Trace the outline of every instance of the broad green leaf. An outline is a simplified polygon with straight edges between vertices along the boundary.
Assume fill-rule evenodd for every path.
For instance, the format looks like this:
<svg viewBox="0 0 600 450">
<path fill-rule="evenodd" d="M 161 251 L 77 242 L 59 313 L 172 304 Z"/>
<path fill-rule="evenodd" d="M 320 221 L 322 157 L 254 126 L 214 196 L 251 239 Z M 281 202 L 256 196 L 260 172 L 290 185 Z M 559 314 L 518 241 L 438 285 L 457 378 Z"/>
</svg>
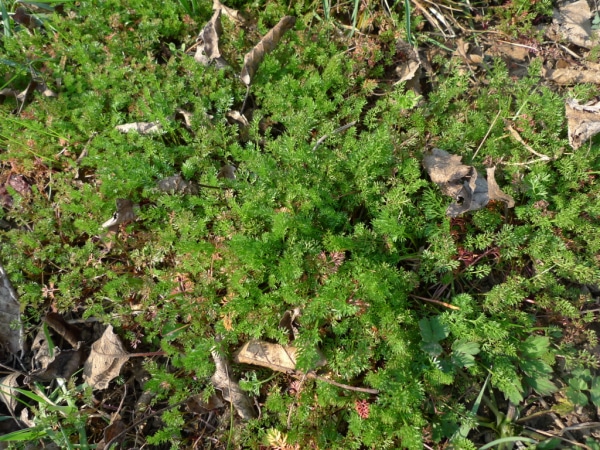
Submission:
<svg viewBox="0 0 600 450">
<path fill-rule="evenodd" d="M 436 342 L 422 342 L 421 345 L 421 349 L 431 356 L 434 357 L 439 356 L 443 351 L 443 349 L 441 345 Z"/>
<path fill-rule="evenodd" d="M 552 373 L 552 369 L 548 364 L 543 361 L 539 359 L 528 359 L 520 362 L 520 367 L 528 376 L 532 377 L 536 377 L 536 375 L 546 375 Z"/>
<path fill-rule="evenodd" d="M 588 389 L 588 385 L 586 381 L 584 379 L 578 378 L 571 378 L 568 383 L 570 387 L 576 390 L 584 390 Z"/>
<path fill-rule="evenodd" d="M 600 377 L 595 377 L 592 382 L 592 386 L 590 390 L 590 397 L 592 402 L 598 407 L 600 407 Z"/>
<path fill-rule="evenodd" d="M 28 441 L 34 441 L 47 434 L 42 427 L 37 427 L 35 428 L 28 428 L 16 431 L 0 436 L 0 442 Z"/>
<path fill-rule="evenodd" d="M 426 342 L 438 342 L 442 340 L 448 336 L 449 332 L 448 328 L 440 321 L 439 317 L 434 317 L 430 319 L 425 318 L 419 321 L 419 325 L 421 332 L 422 339 Z"/>
<path fill-rule="evenodd" d="M 462 367 L 470 367 L 475 365 L 475 360 L 474 356 L 465 353 L 453 351 L 452 356 L 452 363 L 457 366 Z"/>
<path fill-rule="evenodd" d="M 452 346 L 453 351 L 463 353 L 469 355 L 477 355 L 480 351 L 480 347 L 478 343 L 461 340 L 456 340 Z"/>
<path fill-rule="evenodd" d="M 573 403 L 582 406 L 584 406 L 588 404 L 588 400 L 586 395 L 584 394 L 579 390 L 574 389 L 570 387 L 568 387 L 565 392 L 568 399 Z"/>
<path fill-rule="evenodd" d="M 534 378 L 527 377 L 526 380 L 527 382 L 535 391 L 541 395 L 548 395 L 554 393 L 559 389 L 557 387 L 549 378 L 540 376 L 538 377 L 532 377 Z"/>
<path fill-rule="evenodd" d="M 525 357 L 533 358 L 542 356 L 549 351 L 548 350 L 550 343 L 549 337 L 544 336 L 529 336 L 521 345 L 521 349 Z"/>
</svg>

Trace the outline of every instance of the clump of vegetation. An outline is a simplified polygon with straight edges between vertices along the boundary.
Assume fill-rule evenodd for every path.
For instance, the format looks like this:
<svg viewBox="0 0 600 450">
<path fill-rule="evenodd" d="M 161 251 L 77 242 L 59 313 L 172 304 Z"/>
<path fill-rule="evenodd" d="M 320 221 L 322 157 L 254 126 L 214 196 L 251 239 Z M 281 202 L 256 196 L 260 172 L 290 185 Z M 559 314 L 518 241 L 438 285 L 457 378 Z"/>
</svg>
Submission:
<svg viewBox="0 0 600 450">
<path fill-rule="evenodd" d="M 6 88 L 26 95 L 6 95 L 2 104 L 0 199 L 0 260 L 22 302 L 25 331 L 33 332 L 48 312 L 112 325 L 130 350 L 162 353 L 141 364 L 130 362 L 108 390 L 92 390 L 77 373 L 62 388 L 23 388 L 37 429 L 27 437 L 69 445 L 100 442 L 107 426 L 115 422 L 113 403 L 125 402 L 123 438 L 133 446 L 136 427 L 162 417 L 139 433 L 147 444 L 175 448 L 420 448 L 428 446 L 470 448 L 489 442 L 550 443 L 549 436 L 534 432 L 546 422 L 527 423 L 528 414 L 592 414 L 600 402 L 594 322 L 600 252 L 597 141 L 575 151 L 570 150 L 563 101 L 569 95 L 585 102 L 595 94 L 590 85 L 559 89 L 542 78 L 542 59 L 533 57 L 525 75 L 516 78 L 505 59 L 485 57 L 477 65 L 451 53 L 433 55 L 416 86 L 398 81 L 397 68 L 409 58 L 396 44 L 400 39 L 431 42 L 425 16 L 401 2 L 379 7 L 277 2 L 231 2 L 246 18 L 222 12 L 218 49 L 225 63 L 199 64 L 193 57 L 196 36 L 214 16 L 209 6 L 192 1 L 163 3 L 159 9 L 141 0 L 123 1 L 66 3 L 31 28 L 13 20 L 11 4 L 4 13 L 1 70 Z M 454 218 L 445 214 L 452 199 L 431 181 L 421 161 L 435 146 L 460 157 L 477 171 L 496 166 L 496 182 L 514 201 L 514 209 L 497 200 Z M 226 375 L 253 399 L 256 417 L 242 422 L 236 415 L 230 389 L 214 386 L 217 353 L 230 358 L 241 345 L 253 339 L 297 348 L 296 366 L 288 371 L 232 363 Z M 287 14 L 297 17 L 265 52 L 243 83 L 237 74 L 250 63 L 244 58 Z M 498 7 L 483 6 L 455 19 L 484 29 L 492 19 L 517 32 Z M 547 3 L 513 2 L 529 23 L 549 11 Z M 97 405 L 102 414 L 86 419 L 75 405 Z M 42 432 L 52 426 L 47 417 L 62 424 L 62 435 Z M 123 133 L 116 126 L 135 123 L 134 131 Z M 30 87 L 33 81 L 56 95 Z"/>
</svg>

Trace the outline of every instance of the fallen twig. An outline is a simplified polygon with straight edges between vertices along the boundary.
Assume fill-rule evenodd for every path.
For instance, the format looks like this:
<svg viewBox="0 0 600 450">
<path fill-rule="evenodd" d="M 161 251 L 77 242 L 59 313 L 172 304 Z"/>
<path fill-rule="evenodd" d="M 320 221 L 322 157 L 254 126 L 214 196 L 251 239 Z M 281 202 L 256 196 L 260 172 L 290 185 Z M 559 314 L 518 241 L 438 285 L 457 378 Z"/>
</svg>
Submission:
<svg viewBox="0 0 600 450">
<path fill-rule="evenodd" d="M 454 305 L 452 305 L 448 303 L 433 299 L 429 298 L 422 297 L 411 294 L 409 296 L 414 298 L 417 299 L 433 303 L 455 310 L 460 310 L 460 308 Z"/>
<path fill-rule="evenodd" d="M 336 129 L 330 134 L 326 134 L 321 137 L 316 143 L 312 149 L 313 153 L 330 135 L 342 132 L 353 126 L 358 122 L 354 121 Z"/>
<path fill-rule="evenodd" d="M 542 160 L 544 161 L 548 161 L 552 159 L 548 156 L 540 153 L 536 151 L 524 141 L 517 131 L 509 124 L 507 124 L 506 127 L 513 137 L 514 138 L 525 147 L 528 151 L 537 156 Z"/>
</svg>

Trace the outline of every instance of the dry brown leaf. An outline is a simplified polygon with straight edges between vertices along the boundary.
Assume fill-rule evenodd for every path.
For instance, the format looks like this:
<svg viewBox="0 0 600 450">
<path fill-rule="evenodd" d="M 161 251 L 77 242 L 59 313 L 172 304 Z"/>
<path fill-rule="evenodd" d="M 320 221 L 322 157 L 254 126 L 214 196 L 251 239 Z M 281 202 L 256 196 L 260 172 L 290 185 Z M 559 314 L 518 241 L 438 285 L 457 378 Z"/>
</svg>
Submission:
<svg viewBox="0 0 600 450">
<path fill-rule="evenodd" d="M 560 8 L 554 11 L 553 20 L 553 25 L 548 33 L 551 38 L 559 37 L 562 40 L 566 40 L 578 46 L 589 49 L 598 44 L 598 40 L 594 38 L 591 23 L 592 14 L 587 0 L 580 0 L 575 2 L 563 4 Z"/>
<path fill-rule="evenodd" d="M 25 344 L 20 311 L 20 304 L 16 294 L 2 265 L 0 265 L 0 340 L 3 350 L 13 355 L 22 354 L 25 350 Z M 4 361 L 9 355 L 0 355 Z"/>
<path fill-rule="evenodd" d="M 236 173 L 236 167 L 232 165 L 225 165 L 220 168 L 216 178 L 220 179 L 224 178 L 234 180 L 236 179 L 235 171 Z"/>
<path fill-rule="evenodd" d="M 80 329 L 73 325 L 68 323 L 64 319 L 61 314 L 50 312 L 45 316 L 44 320 L 52 329 L 66 340 L 73 348 L 77 348 L 81 339 L 81 333 Z"/>
<path fill-rule="evenodd" d="M 47 87 L 46 83 L 42 80 L 38 78 L 35 82 L 35 87 L 37 91 L 41 93 L 44 97 L 58 97 L 58 94 L 57 94 L 53 91 Z"/>
<path fill-rule="evenodd" d="M 559 68 L 553 69 L 545 67 L 542 70 L 542 76 L 547 79 L 559 85 L 572 85 L 585 83 L 600 84 L 600 74 L 597 67 L 591 67 L 587 70 L 584 64 L 583 68 L 579 67 L 574 69 L 568 68 Z"/>
<path fill-rule="evenodd" d="M 2 104 L 7 97 L 13 97 L 16 99 L 19 94 L 20 93 L 16 90 L 11 88 L 3 88 L 0 92 L 0 104 Z"/>
<path fill-rule="evenodd" d="M 172 194 L 175 193 L 196 195 L 199 191 L 198 185 L 192 181 L 187 181 L 179 174 L 169 177 L 163 179 L 158 182 L 157 187 L 160 191 Z"/>
<path fill-rule="evenodd" d="M 92 388 L 101 390 L 107 388 L 111 380 L 118 376 L 123 365 L 131 356 L 125 349 L 120 339 L 113 331 L 113 327 L 109 325 L 100 339 L 93 343 L 90 354 L 84 366 L 83 378 Z"/>
<path fill-rule="evenodd" d="M 223 15 L 228 17 L 235 22 L 241 25 L 246 24 L 246 19 L 242 17 L 239 11 L 235 10 L 224 5 L 218 0 L 213 0 L 213 10 L 222 10 Z"/>
<path fill-rule="evenodd" d="M 58 378 L 68 379 L 80 368 L 83 357 L 83 349 L 79 345 L 78 348 L 69 350 L 60 351 L 60 348 L 55 348 L 51 359 L 44 368 L 30 373 L 29 376 L 30 380 L 38 382 L 51 382 Z"/>
<path fill-rule="evenodd" d="M 490 168 L 486 168 L 487 176 L 488 192 L 488 196 L 490 200 L 496 200 L 501 201 L 506 204 L 507 208 L 513 208 L 515 204 L 514 199 L 509 195 L 501 191 L 495 179 L 495 173 L 496 167 L 492 167 Z"/>
<path fill-rule="evenodd" d="M 420 75 L 421 62 L 417 51 L 409 44 L 403 41 L 399 41 L 396 45 L 396 53 L 404 56 L 402 63 L 397 66 L 395 70 L 397 75 L 399 78 L 395 84 L 407 81 L 407 88 L 420 92 L 419 73 Z"/>
<path fill-rule="evenodd" d="M 268 32 L 251 51 L 246 54 L 244 58 L 244 65 L 240 77 L 243 82 L 248 86 L 250 85 L 253 77 L 263 60 L 266 54 L 270 53 L 277 45 L 284 33 L 294 26 L 296 19 L 292 16 L 284 16 L 279 22 L 279 23 Z"/>
<path fill-rule="evenodd" d="M 135 213 L 134 206 L 133 202 L 128 199 L 116 199 L 116 211 L 110 219 L 102 224 L 102 228 L 113 229 L 119 225 L 127 223 L 134 221 L 137 217 Z"/>
<path fill-rule="evenodd" d="M 269 368 L 275 371 L 286 372 L 295 371 L 298 351 L 297 347 L 287 346 L 261 341 L 254 340 L 246 343 L 236 352 L 234 359 L 235 363 L 255 365 Z M 317 368 L 327 363 L 322 354 L 320 359 L 316 364 Z"/>
<path fill-rule="evenodd" d="M 189 411 L 196 414 L 203 414 L 208 411 L 217 409 L 222 407 L 225 405 L 218 395 L 212 394 L 206 402 L 201 395 L 195 395 L 189 398 L 186 403 L 186 406 Z"/>
<path fill-rule="evenodd" d="M 104 429 L 103 434 L 103 439 L 96 444 L 96 450 L 104 450 L 107 443 L 111 443 L 111 448 L 118 448 L 120 442 L 124 439 L 125 435 L 124 433 L 127 429 L 127 425 L 121 420 L 115 420 Z M 112 444 L 116 444 L 116 447 L 113 447 Z"/>
<path fill-rule="evenodd" d="M 114 128 L 123 133 L 128 133 L 133 131 L 137 132 L 142 135 L 156 134 L 162 131 L 163 129 L 162 125 L 157 121 L 155 122 L 137 122 L 120 125 L 118 125 Z"/>
<path fill-rule="evenodd" d="M 219 39 L 222 32 L 222 27 L 220 17 L 223 9 L 216 9 L 210 20 L 200 32 L 197 38 L 198 45 L 194 57 L 196 61 L 206 66 L 212 62 L 221 59 L 221 55 L 219 47 Z"/>
<path fill-rule="evenodd" d="M 175 120 L 180 122 L 189 130 L 191 130 L 192 124 L 192 113 L 181 108 L 177 108 L 175 112 L 174 117 Z"/>
<path fill-rule="evenodd" d="M 600 102 L 592 101 L 585 105 L 581 105 L 574 99 L 567 99 L 566 104 L 566 115 L 568 122 L 568 135 L 570 144 L 573 149 L 578 149 L 587 141 L 600 132 Z"/>
<path fill-rule="evenodd" d="M 293 308 L 295 309 L 285 311 L 284 315 L 282 317 L 278 326 L 281 329 L 285 329 L 288 333 L 288 335 L 291 340 L 296 338 L 297 333 L 298 329 L 298 324 L 295 322 L 297 318 L 301 316 L 302 311 L 300 307 Z"/>
<path fill-rule="evenodd" d="M 213 385 L 222 392 L 223 398 L 231 403 L 240 417 L 245 420 L 249 420 L 256 417 L 256 411 L 254 410 L 252 402 L 246 393 L 240 387 L 237 381 L 232 378 L 232 372 L 225 357 L 219 354 L 215 351 L 211 351 L 216 367 L 215 373 L 211 378 Z"/>
<path fill-rule="evenodd" d="M 22 376 L 22 374 L 17 372 L 13 372 L 0 380 L 0 399 L 7 407 L 12 416 L 15 412 L 15 408 L 17 407 L 18 403 L 17 396 L 20 394 L 13 388 L 18 388 L 20 385 L 18 378 Z"/>
<path fill-rule="evenodd" d="M 491 183 L 491 190 L 488 182 L 478 174 L 474 167 L 461 164 L 462 157 L 450 154 L 443 150 L 435 148 L 430 154 L 425 155 L 423 163 L 433 182 L 437 184 L 443 193 L 453 198 L 454 202 L 448 207 L 446 214 L 452 218 L 466 212 L 481 209 L 491 200 L 503 201 L 509 207 L 514 207 L 514 200 L 508 195 L 502 192 L 497 185 L 494 178 Z M 494 176 L 494 169 L 487 174 Z"/>
</svg>

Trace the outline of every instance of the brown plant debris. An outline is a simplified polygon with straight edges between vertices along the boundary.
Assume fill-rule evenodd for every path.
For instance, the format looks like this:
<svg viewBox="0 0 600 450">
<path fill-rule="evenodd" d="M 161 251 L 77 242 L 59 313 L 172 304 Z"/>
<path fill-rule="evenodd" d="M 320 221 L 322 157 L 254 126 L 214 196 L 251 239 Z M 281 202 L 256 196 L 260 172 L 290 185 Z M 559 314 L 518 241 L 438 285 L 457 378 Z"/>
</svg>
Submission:
<svg viewBox="0 0 600 450">
<path fill-rule="evenodd" d="M 128 199 L 116 199 L 116 210 L 112 217 L 107 221 L 102 224 L 102 228 L 113 229 L 119 225 L 128 223 L 134 221 L 137 217 L 134 210 L 134 205 L 132 201 Z"/>
<path fill-rule="evenodd" d="M 234 359 L 235 363 L 255 365 L 268 368 L 275 371 L 284 372 L 296 371 L 296 365 L 298 349 L 296 347 L 280 345 L 262 341 L 252 340 L 243 345 L 236 353 Z M 326 364 L 326 359 L 322 356 L 316 363 L 316 367 L 320 367 Z"/>
<path fill-rule="evenodd" d="M 548 28 L 547 33 L 548 37 L 557 41 L 565 40 L 571 43 L 584 48 L 590 49 L 599 43 L 598 39 L 593 37 L 593 32 L 591 24 L 592 13 L 587 0 L 581 0 L 571 3 L 564 3 L 559 8 L 554 10 L 552 26 Z"/>
<path fill-rule="evenodd" d="M 3 360 L 9 356 L 4 352 L 14 355 L 25 352 L 25 346 L 24 335 L 21 320 L 20 304 L 16 294 L 3 267 L 0 264 L 0 341 L 1 345 L 0 350 L 0 354 Z"/>
<path fill-rule="evenodd" d="M 113 331 L 113 327 L 109 325 L 100 339 L 93 343 L 90 355 L 84 365 L 83 379 L 94 389 L 102 390 L 107 388 L 111 380 L 118 376 L 123 365 L 131 356 L 125 349 L 120 339 Z"/>
<path fill-rule="evenodd" d="M 216 368 L 211 380 L 216 389 L 221 391 L 224 399 L 230 402 L 240 417 L 245 420 L 249 420 L 256 417 L 256 413 L 253 407 L 252 402 L 246 393 L 240 387 L 238 383 L 232 376 L 232 372 L 228 362 L 224 356 L 213 350 L 211 353 L 215 363 Z"/>
<path fill-rule="evenodd" d="M 11 415 L 15 413 L 15 410 L 18 405 L 18 399 L 17 401 L 18 392 L 14 389 L 19 387 L 21 383 L 19 382 L 18 378 L 22 376 L 22 374 L 18 372 L 14 372 L 0 379 L 0 401 L 4 403 L 8 409 Z"/>
<path fill-rule="evenodd" d="M 466 212 L 481 209 L 491 200 L 498 200 L 503 202 L 510 208 L 515 206 L 512 197 L 502 192 L 499 188 L 494 177 L 495 168 L 487 169 L 488 181 L 480 176 L 475 168 L 461 163 L 462 157 L 450 154 L 443 150 L 436 148 L 430 153 L 424 156 L 423 163 L 432 181 L 438 185 L 443 193 L 453 198 L 454 202 L 448 207 L 446 214 L 451 217 L 455 217 Z"/>
<path fill-rule="evenodd" d="M 176 193 L 183 194 L 189 194 L 194 195 L 198 194 L 199 190 L 199 186 L 192 181 L 188 181 L 183 178 L 180 174 L 176 174 L 176 175 L 169 177 L 163 179 L 158 182 L 157 187 L 160 191 L 172 194 Z"/>
<path fill-rule="evenodd" d="M 566 115 L 568 122 L 568 136 L 570 145 L 574 149 L 578 149 L 587 141 L 600 132 L 600 102 L 594 100 L 584 105 L 580 105 L 576 99 L 566 99 Z"/>
<path fill-rule="evenodd" d="M 245 18 L 236 10 L 228 7 L 224 5 L 218 0 L 213 0 L 213 10 L 221 10 L 222 14 L 230 18 L 231 20 L 240 25 L 245 25 L 247 22 Z"/>
<path fill-rule="evenodd" d="M 221 17 L 222 9 L 216 9 L 210 20 L 200 32 L 197 39 L 198 44 L 194 58 L 196 61 L 205 66 L 210 65 L 211 62 L 216 61 L 218 66 L 228 66 L 227 62 L 221 57 L 221 53 L 219 47 L 219 40 L 222 33 Z"/>
<path fill-rule="evenodd" d="M 251 83 L 252 79 L 266 55 L 274 49 L 282 38 L 283 34 L 294 26 L 296 19 L 292 16 L 285 16 L 266 34 L 252 50 L 245 55 L 244 60 L 244 64 L 240 76 L 241 79 L 248 87 Z"/>
<path fill-rule="evenodd" d="M 118 125 L 114 128 L 123 133 L 136 132 L 142 135 L 156 134 L 162 131 L 163 127 L 158 121 L 154 122 L 139 122 L 129 123 L 121 125 Z"/>
</svg>

